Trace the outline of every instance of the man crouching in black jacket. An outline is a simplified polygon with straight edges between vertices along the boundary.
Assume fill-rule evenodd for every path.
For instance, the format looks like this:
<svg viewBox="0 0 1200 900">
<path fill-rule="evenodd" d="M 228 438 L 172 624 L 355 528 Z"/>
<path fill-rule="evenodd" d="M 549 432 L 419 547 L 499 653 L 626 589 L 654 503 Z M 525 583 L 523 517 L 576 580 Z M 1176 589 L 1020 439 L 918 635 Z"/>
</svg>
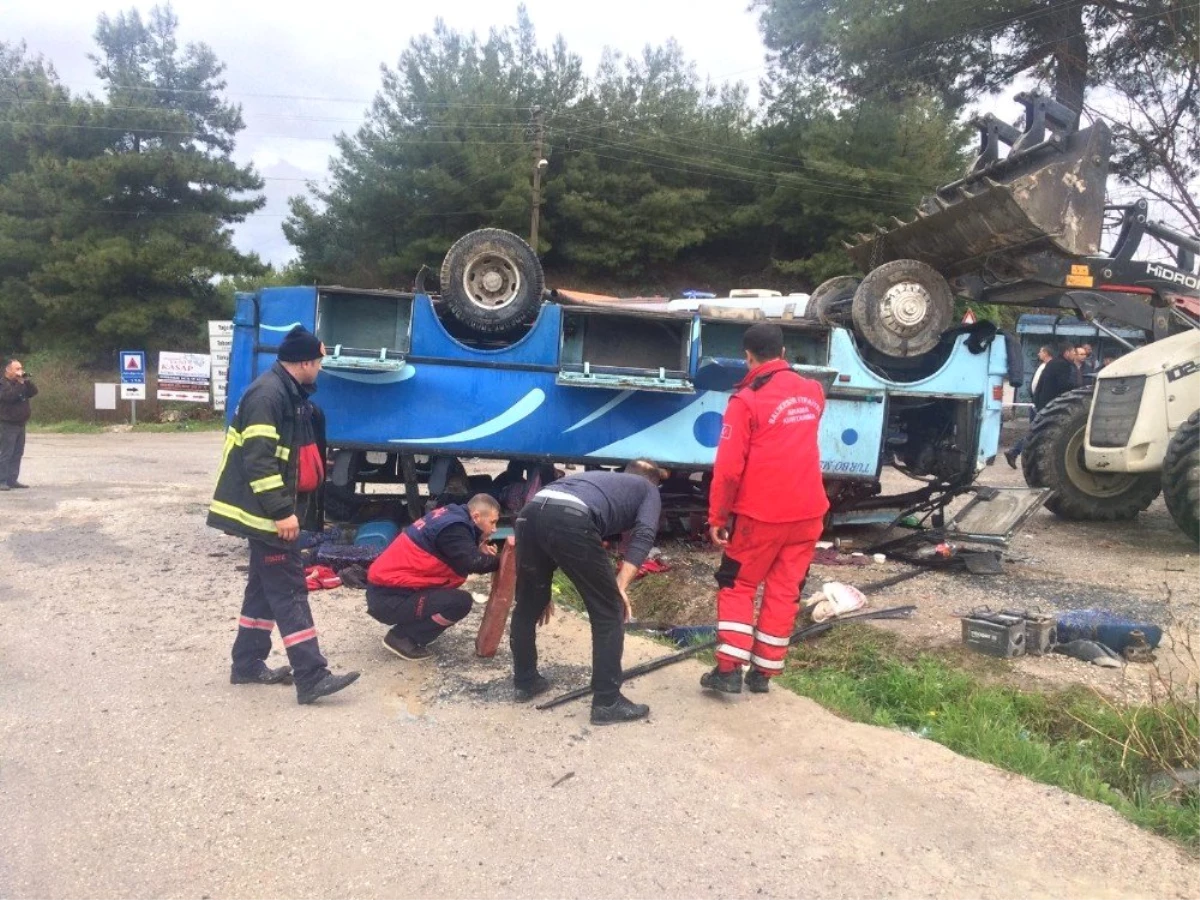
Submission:
<svg viewBox="0 0 1200 900">
<path fill-rule="evenodd" d="M 449 505 L 437 509 L 405 528 L 369 568 L 367 593 L 368 613 L 379 622 L 392 626 L 383 639 L 384 647 L 403 659 L 415 661 L 427 659 L 433 654 L 426 645 L 470 612 L 472 596 L 460 588 L 468 575 L 495 572 L 500 564 L 494 548 L 485 543 L 497 528 L 500 506 L 490 495 L 478 494 L 466 504 Z"/>
</svg>

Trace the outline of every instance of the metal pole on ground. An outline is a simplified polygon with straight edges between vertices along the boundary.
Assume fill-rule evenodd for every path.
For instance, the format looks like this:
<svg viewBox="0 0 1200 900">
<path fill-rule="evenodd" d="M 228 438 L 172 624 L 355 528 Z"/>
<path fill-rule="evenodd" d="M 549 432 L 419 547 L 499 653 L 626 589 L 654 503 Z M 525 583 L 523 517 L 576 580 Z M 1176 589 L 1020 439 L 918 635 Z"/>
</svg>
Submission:
<svg viewBox="0 0 1200 900">
<path fill-rule="evenodd" d="M 808 626 L 794 632 L 789 641 L 790 646 L 840 625 L 863 620 L 907 617 L 916 609 L 915 604 L 845 616 Z M 623 682 L 688 658 L 715 647 L 718 641 L 711 640 L 625 670 L 622 678 Z M 919 569 L 871 583 L 858 590 L 866 594 L 923 574 L 928 570 Z M 591 694 L 591 685 L 568 692 L 537 706 L 538 710 L 550 709 Z"/>
</svg>

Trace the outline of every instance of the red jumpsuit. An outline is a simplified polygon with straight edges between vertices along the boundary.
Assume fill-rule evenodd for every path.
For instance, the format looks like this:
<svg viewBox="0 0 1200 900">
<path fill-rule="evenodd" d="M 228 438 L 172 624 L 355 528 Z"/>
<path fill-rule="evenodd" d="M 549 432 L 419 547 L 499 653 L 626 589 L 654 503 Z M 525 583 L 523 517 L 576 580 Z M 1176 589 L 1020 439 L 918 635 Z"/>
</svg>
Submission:
<svg viewBox="0 0 1200 900">
<path fill-rule="evenodd" d="M 781 672 L 799 605 L 800 593 L 829 505 L 823 486 L 818 449 L 818 427 L 825 403 L 821 384 L 792 372 L 786 360 L 776 359 L 754 368 L 739 385 L 725 412 L 710 494 L 708 524 L 729 529 L 730 538 L 717 573 L 717 661 L 723 672 L 747 662 L 769 677 Z M 754 598 L 760 583 L 765 588 L 757 623 L 754 618 Z"/>
</svg>

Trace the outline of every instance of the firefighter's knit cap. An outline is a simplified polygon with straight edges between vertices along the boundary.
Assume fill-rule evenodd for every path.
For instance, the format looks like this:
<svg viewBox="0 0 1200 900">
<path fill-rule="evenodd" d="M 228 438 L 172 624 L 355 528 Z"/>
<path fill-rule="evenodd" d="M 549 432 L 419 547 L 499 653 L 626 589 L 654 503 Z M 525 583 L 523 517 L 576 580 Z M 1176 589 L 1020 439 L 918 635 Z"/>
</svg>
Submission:
<svg viewBox="0 0 1200 900">
<path fill-rule="evenodd" d="M 325 355 L 323 345 L 317 337 L 301 325 L 297 325 L 285 336 L 279 347 L 278 354 L 278 359 L 283 362 L 306 362 L 320 358 Z"/>
</svg>

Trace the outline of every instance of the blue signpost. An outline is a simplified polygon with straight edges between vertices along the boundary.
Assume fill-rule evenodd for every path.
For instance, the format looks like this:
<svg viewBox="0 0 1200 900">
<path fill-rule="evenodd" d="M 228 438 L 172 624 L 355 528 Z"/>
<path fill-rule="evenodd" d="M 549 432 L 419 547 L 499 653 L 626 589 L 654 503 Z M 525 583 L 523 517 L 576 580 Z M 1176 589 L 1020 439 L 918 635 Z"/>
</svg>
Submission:
<svg viewBox="0 0 1200 900">
<path fill-rule="evenodd" d="M 145 379 L 146 375 L 146 356 L 144 351 L 122 350 L 119 355 L 120 360 L 121 398 L 130 400 L 131 406 L 131 424 L 136 426 L 136 401 L 146 397 Z"/>
</svg>

